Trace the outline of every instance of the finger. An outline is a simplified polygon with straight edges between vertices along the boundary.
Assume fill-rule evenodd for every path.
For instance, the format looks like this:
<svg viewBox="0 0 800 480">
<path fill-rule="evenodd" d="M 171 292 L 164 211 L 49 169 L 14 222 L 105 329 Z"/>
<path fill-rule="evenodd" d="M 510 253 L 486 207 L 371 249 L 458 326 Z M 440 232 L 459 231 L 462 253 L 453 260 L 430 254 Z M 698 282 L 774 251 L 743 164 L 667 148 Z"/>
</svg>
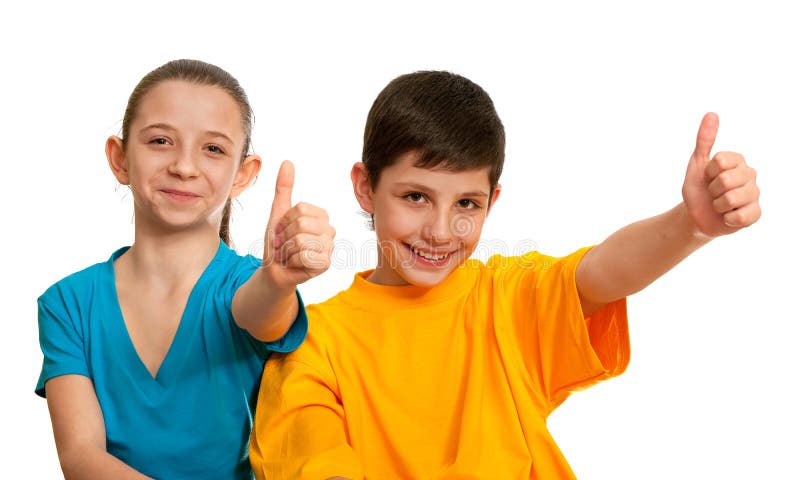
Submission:
<svg viewBox="0 0 800 480">
<path fill-rule="evenodd" d="M 286 259 L 304 250 L 319 252 L 324 252 L 330 250 L 332 242 L 329 238 L 303 234 L 301 234 L 290 238 L 281 244 L 279 251 L 281 259 Z"/>
<path fill-rule="evenodd" d="M 270 218 L 268 224 L 270 226 L 275 227 L 285 214 L 285 213 L 291 209 L 291 198 L 294 181 L 294 168 L 293 163 L 287 160 L 282 163 L 277 174 L 274 197 L 270 214 Z"/>
<path fill-rule="evenodd" d="M 761 215 L 760 205 L 756 202 L 749 204 L 723 215 L 723 220 L 726 225 L 736 228 L 743 228 L 751 225 L 759 219 Z"/>
<path fill-rule="evenodd" d="M 757 203 L 759 195 L 759 188 L 753 183 L 749 183 L 744 186 L 728 191 L 712 201 L 712 206 L 715 212 L 721 214 L 725 214 L 736 209 L 741 208 L 752 203 Z"/>
<path fill-rule="evenodd" d="M 743 164 L 741 164 L 735 168 L 724 170 L 714 176 L 708 186 L 709 192 L 713 198 L 718 198 L 726 192 L 743 186 L 749 183 L 754 183 L 756 175 L 755 170 Z"/>
<path fill-rule="evenodd" d="M 330 256 L 324 254 L 324 253 L 311 250 L 303 250 L 289 257 L 285 262 L 285 266 L 291 269 L 302 270 L 309 274 L 308 278 L 318 275 L 328 269 L 330 265 Z"/>
<path fill-rule="evenodd" d="M 733 169 L 741 166 L 746 165 L 744 156 L 736 152 L 718 152 L 712 159 L 705 164 L 704 171 L 704 175 L 708 180 L 712 180 L 724 171 Z"/>
<path fill-rule="evenodd" d="M 324 218 L 303 216 L 296 219 L 282 228 L 278 238 L 281 243 L 298 235 L 307 234 L 318 236 L 328 236 L 333 237 L 334 230 Z M 281 225 L 285 223 L 282 220 Z"/>
<path fill-rule="evenodd" d="M 696 147 L 693 153 L 692 158 L 696 161 L 703 163 L 707 162 L 711 157 L 711 152 L 717 135 L 719 124 L 719 117 L 714 113 L 709 112 L 702 119 L 698 132 L 696 142 Z"/>
<path fill-rule="evenodd" d="M 327 212 L 323 209 L 314 205 L 304 202 L 299 202 L 299 203 L 284 213 L 282 217 L 278 222 L 282 228 L 286 228 L 291 223 L 302 217 L 311 217 L 323 219 L 327 223 L 329 219 Z"/>
</svg>

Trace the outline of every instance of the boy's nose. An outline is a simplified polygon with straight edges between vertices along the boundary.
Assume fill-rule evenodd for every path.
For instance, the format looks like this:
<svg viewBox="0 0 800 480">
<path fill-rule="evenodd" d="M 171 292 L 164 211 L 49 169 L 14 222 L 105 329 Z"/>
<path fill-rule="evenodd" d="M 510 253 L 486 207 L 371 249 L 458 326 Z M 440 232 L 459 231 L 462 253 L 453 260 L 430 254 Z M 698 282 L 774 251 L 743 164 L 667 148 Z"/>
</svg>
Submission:
<svg viewBox="0 0 800 480">
<path fill-rule="evenodd" d="M 433 209 L 428 216 L 423 231 L 423 235 L 425 238 L 435 242 L 440 242 L 449 240 L 452 235 L 451 228 L 451 217 L 446 211 L 442 211 L 437 209 Z"/>
</svg>

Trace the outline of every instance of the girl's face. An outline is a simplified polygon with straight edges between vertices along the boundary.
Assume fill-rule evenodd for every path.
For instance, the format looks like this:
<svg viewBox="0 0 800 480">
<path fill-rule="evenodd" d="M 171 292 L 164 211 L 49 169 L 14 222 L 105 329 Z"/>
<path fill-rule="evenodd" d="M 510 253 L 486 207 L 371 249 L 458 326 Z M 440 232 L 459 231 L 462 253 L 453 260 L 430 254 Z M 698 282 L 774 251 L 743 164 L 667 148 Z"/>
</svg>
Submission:
<svg viewBox="0 0 800 480">
<path fill-rule="evenodd" d="M 235 197 L 248 186 L 260 167 L 260 158 L 251 155 L 242 162 L 241 156 L 246 142 L 240 106 L 226 91 L 219 87 L 174 80 L 160 82 L 142 98 L 123 149 L 122 141 L 116 137 L 110 138 L 106 147 L 110 165 L 120 183 L 129 185 L 133 194 L 137 229 L 142 228 L 169 231 L 207 227 L 216 233 L 219 228 L 223 208 L 227 200 Z"/>
</svg>

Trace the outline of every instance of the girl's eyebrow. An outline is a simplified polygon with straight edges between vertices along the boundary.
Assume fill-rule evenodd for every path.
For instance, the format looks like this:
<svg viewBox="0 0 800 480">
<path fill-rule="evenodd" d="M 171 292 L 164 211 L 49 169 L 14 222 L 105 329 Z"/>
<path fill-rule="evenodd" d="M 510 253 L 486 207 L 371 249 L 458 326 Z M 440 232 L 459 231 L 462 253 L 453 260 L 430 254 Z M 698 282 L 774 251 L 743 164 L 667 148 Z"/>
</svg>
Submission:
<svg viewBox="0 0 800 480">
<path fill-rule="evenodd" d="M 150 129 L 161 129 L 166 130 L 173 131 L 177 130 L 175 128 L 167 124 L 161 123 L 154 123 L 156 124 L 151 124 L 144 127 L 140 130 L 140 132 L 144 132 Z"/>
<path fill-rule="evenodd" d="M 159 129 L 171 131 L 175 131 L 177 129 L 169 124 L 161 123 L 156 123 L 143 127 L 140 131 L 140 133 L 146 131 L 150 129 Z M 216 137 L 220 137 L 230 143 L 234 143 L 230 137 L 224 133 L 217 131 L 213 130 L 205 131 L 205 134 L 211 136 Z"/>
</svg>

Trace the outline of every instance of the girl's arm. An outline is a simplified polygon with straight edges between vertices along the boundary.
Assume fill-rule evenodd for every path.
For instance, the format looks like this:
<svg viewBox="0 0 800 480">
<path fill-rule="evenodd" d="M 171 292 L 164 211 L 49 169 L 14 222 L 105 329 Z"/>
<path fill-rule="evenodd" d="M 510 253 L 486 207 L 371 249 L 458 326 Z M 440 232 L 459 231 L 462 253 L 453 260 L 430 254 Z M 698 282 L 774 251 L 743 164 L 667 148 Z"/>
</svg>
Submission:
<svg viewBox="0 0 800 480">
<path fill-rule="evenodd" d="M 232 304 L 233 317 L 239 326 L 261 341 L 277 341 L 288 331 L 297 315 L 299 306 L 295 292 L 296 286 L 324 272 L 329 266 L 335 231 L 329 224 L 327 213 L 321 208 L 302 202 L 292 207 L 291 196 L 294 180 L 294 168 L 291 162 L 285 161 L 279 169 L 272 208 L 265 234 L 263 264 L 235 293 Z"/>
<path fill-rule="evenodd" d="M 59 460 L 66 480 L 77 479 L 104 479 L 141 480 L 150 478 L 136 471 L 106 451 L 106 435 L 103 416 L 91 379 L 81 375 L 63 375 L 49 379 L 45 385 L 47 402 L 50 413 Z"/>
<path fill-rule="evenodd" d="M 733 233 L 756 222 L 761 214 L 755 170 L 747 165 L 742 155 L 732 152 L 719 152 L 711 159 L 710 154 L 716 137 L 719 120 L 715 114 L 707 114 L 703 119 L 698 133 L 696 147 L 688 165 L 683 188 L 683 202 L 665 213 L 624 227 L 587 253 L 579 264 L 576 274 L 576 281 L 585 315 L 589 315 L 605 304 L 641 290 L 676 265 L 690 254 L 716 237 Z"/>
</svg>

